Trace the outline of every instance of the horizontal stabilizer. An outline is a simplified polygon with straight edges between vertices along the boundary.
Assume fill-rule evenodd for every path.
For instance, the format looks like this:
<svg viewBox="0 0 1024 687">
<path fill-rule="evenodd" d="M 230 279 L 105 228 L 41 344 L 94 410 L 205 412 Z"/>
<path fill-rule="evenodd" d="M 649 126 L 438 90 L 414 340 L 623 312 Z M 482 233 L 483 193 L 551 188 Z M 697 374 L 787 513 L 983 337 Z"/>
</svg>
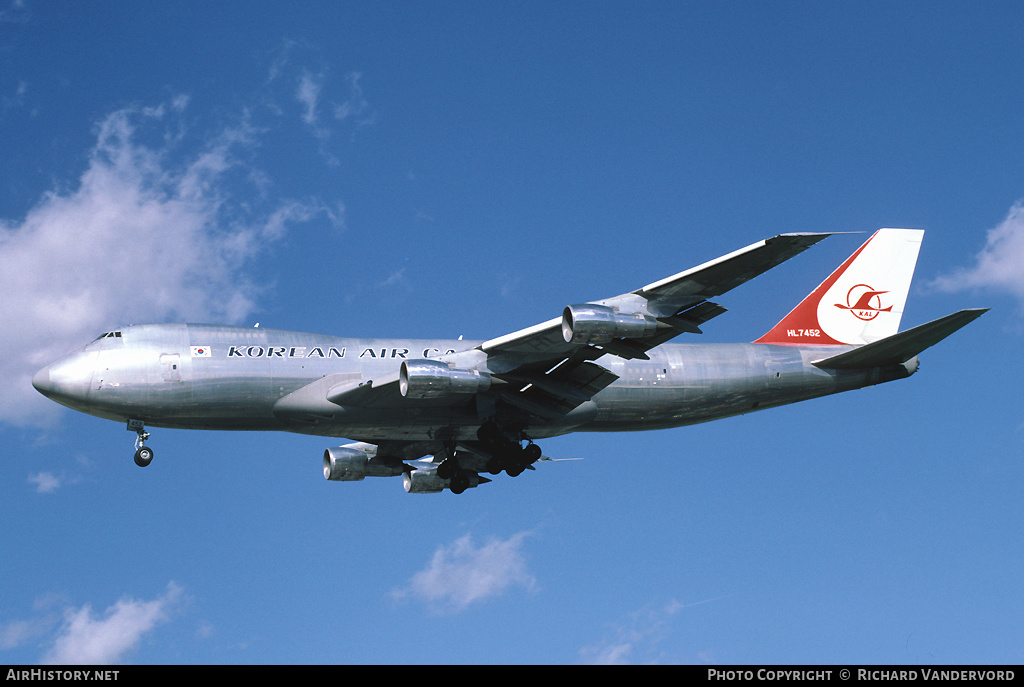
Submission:
<svg viewBox="0 0 1024 687">
<path fill-rule="evenodd" d="M 988 309 L 967 309 L 862 346 L 847 352 L 813 363 L 816 367 L 830 369 L 859 369 L 901 364 L 909 360 L 921 352 L 942 340 L 985 313 Z"/>
</svg>

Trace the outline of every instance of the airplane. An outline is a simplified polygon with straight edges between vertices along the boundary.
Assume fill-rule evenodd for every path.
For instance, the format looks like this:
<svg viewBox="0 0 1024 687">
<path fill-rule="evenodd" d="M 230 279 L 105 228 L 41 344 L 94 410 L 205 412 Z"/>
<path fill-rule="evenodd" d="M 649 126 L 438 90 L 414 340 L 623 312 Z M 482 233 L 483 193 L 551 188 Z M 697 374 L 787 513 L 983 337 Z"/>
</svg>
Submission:
<svg viewBox="0 0 1024 687">
<path fill-rule="evenodd" d="M 560 317 L 486 341 L 349 338 L 252 327 L 187 324 L 134 325 L 111 331 L 34 374 L 33 386 L 52 400 L 81 412 L 123 423 L 136 434 L 135 463 L 145 468 L 153 459 L 147 427 L 220 430 L 276 430 L 355 440 L 323 452 L 323 475 L 329 481 L 359 481 L 368 476 L 402 476 L 406 493 L 462 492 L 491 481 L 485 474 L 516 476 L 548 459 L 535 441 L 573 432 L 607 432 L 663 429 L 701 423 L 909 377 L 918 369 L 918 354 L 982 315 L 988 309 L 967 309 L 901 332 L 899 328 L 924 232 L 912 229 L 880 229 L 773 328 L 752 343 L 667 343 L 680 334 L 699 334 L 705 323 L 727 311 L 712 300 L 797 255 L 833 233 L 780 234 L 616 297 L 565 306 Z"/>
</svg>

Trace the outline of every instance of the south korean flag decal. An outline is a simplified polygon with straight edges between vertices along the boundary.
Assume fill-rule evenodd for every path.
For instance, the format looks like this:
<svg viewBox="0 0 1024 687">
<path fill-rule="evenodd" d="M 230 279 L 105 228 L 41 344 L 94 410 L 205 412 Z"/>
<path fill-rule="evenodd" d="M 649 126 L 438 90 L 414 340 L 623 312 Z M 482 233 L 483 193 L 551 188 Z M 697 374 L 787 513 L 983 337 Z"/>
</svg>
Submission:
<svg viewBox="0 0 1024 687">
<path fill-rule="evenodd" d="M 211 350 L 209 346 L 191 346 L 191 358 L 206 358 L 211 357 Z"/>
</svg>

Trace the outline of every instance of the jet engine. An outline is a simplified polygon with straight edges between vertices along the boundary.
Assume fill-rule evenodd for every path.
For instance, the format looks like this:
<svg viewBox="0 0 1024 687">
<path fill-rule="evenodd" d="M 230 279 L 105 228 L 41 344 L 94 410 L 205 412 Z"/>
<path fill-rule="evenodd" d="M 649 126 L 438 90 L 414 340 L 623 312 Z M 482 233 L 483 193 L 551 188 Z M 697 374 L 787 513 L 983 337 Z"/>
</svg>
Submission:
<svg viewBox="0 0 1024 687">
<path fill-rule="evenodd" d="M 360 481 L 366 477 L 366 468 L 369 458 L 365 452 L 355 449 L 343 447 L 325 449 L 323 460 L 323 470 L 325 479 L 336 481 Z"/>
<path fill-rule="evenodd" d="M 410 360 L 402 362 L 400 370 L 399 383 L 400 392 L 403 397 L 419 399 L 436 398 L 452 394 L 469 394 L 485 391 L 491 387 L 491 376 L 487 373 L 469 369 L 455 369 L 442 362 L 426 360 Z"/>
<path fill-rule="evenodd" d="M 396 461 L 371 460 L 368 454 L 363 450 L 346 446 L 325 449 L 323 463 L 323 470 L 325 479 L 335 481 L 361 481 L 367 476 L 396 476 L 402 473 L 402 462 Z"/>
<path fill-rule="evenodd" d="M 595 344 L 605 343 L 617 338 L 638 338 L 653 334 L 658 326 L 657 320 L 639 313 L 619 313 L 609 307 L 595 304 L 568 305 L 563 311 L 562 324 L 562 332 L 566 343 Z"/>
<path fill-rule="evenodd" d="M 481 477 L 475 472 L 460 470 L 450 479 L 438 478 L 436 465 L 428 468 L 418 468 L 412 471 L 406 471 L 403 475 L 403 485 L 407 493 L 437 493 L 448 487 L 455 493 L 460 493 L 466 489 L 476 487 L 491 480 Z"/>
</svg>

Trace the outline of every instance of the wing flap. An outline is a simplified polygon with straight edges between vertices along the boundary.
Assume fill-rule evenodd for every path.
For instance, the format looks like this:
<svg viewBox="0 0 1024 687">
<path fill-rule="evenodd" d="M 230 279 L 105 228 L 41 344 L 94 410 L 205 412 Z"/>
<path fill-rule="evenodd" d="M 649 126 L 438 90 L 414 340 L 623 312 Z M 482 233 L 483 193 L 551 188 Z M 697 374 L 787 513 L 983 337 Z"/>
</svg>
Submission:
<svg viewBox="0 0 1024 687">
<path fill-rule="evenodd" d="M 682 332 L 695 333 L 702 333 L 699 326 L 713 318 L 725 313 L 727 309 L 715 303 L 708 301 L 703 301 L 673 316 L 658 318 L 661 322 Z"/>
<path fill-rule="evenodd" d="M 509 383 L 500 395 L 503 400 L 523 411 L 548 419 L 560 419 L 591 399 L 594 395 L 618 379 L 617 375 L 598 365 L 586 360 L 566 359 L 544 374 L 527 371 L 519 371 L 501 375 Z"/>
</svg>

